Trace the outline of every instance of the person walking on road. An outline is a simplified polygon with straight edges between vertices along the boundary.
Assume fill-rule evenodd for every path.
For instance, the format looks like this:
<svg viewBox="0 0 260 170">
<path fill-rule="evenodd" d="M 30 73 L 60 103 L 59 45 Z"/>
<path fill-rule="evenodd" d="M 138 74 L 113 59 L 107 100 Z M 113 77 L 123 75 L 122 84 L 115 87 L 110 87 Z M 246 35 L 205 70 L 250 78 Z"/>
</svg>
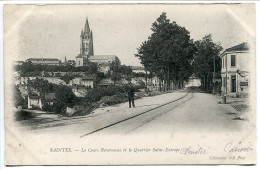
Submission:
<svg viewBox="0 0 260 170">
<path fill-rule="evenodd" d="M 131 107 L 131 103 L 133 107 L 135 107 L 134 100 L 135 90 L 131 82 L 129 82 L 128 85 L 128 91 L 127 89 L 128 94 L 129 106 L 130 109 Z"/>
</svg>

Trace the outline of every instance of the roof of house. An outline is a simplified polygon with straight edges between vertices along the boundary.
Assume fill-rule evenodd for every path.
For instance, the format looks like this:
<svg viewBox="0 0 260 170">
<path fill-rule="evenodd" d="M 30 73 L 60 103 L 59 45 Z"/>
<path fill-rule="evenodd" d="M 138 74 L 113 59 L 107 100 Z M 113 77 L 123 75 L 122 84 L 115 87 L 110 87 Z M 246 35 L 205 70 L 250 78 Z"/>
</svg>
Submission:
<svg viewBox="0 0 260 170">
<path fill-rule="evenodd" d="M 97 84 L 100 85 L 112 85 L 113 83 L 113 81 L 109 78 L 104 78 Z"/>
<path fill-rule="evenodd" d="M 94 76 L 92 75 L 88 75 L 84 77 L 83 76 L 82 80 L 93 80 L 94 78 Z"/>
<path fill-rule="evenodd" d="M 244 42 L 240 44 L 232 47 L 225 50 L 226 52 L 233 51 L 244 51 L 249 50 L 248 43 L 246 42 Z"/>
<path fill-rule="evenodd" d="M 97 66 L 101 67 L 110 66 L 110 63 L 101 63 Z"/>
<path fill-rule="evenodd" d="M 221 55 L 221 56 L 227 52 L 240 51 L 248 51 L 249 49 L 248 43 L 246 42 L 244 42 L 240 44 L 232 47 L 231 48 L 227 48 Z"/>
<path fill-rule="evenodd" d="M 27 62 L 29 60 L 38 60 L 36 61 L 40 60 L 44 60 L 55 61 L 60 61 L 56 58 L 29 58 L 28 60 L 27 58 Z"/>
<path fill-rule="evenodd" d="M 114 55 L 92 55 L 94 56 L 89 56 L 89 60 L 103 60 L 114 59 L 118 56 Z"/>
<path fill-rule="evenodd" d="M 16 63 L 23 63 L 25 61 L 13 61 Z"/>
<path fill-rule="evenodd" d="M 130 66 L 132 70 L 144 70 L 144 67 L 140 66 Z"/>
<path fill-rule="evenodd" d="M 36 99 L 36 100 L 40 99 L 40 95 L 39 97 L 35 92 L 32 91 L 28 93 L 30 99 L 33 100 L 31 99 Z"/>
</svg>

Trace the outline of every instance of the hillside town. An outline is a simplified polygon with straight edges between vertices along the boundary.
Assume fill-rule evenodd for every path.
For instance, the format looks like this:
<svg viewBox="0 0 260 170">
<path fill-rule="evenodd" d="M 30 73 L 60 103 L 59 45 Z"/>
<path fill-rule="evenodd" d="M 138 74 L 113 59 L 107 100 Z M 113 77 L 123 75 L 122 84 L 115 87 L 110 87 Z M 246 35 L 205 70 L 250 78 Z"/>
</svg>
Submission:
<svg viewBox="0 0 260 170">
<path fill-rule="evenodd" d="M 53 86 L 66 88 L 72 91 L 71 95 L 77 98 L 85 98 L 90 91 L 94 89 L 104 89 L 113 86 L 118 86 L 122 87 L 130 82 L 138 89 L 145 89 L 150 91 L 159 89 L 159 82 L 157 77 L 148 77 L 149 72 L 147 72 L 142 66 L 131 66 L 121 65 L 120 59 L 115 55 L 94 55 L 93 44 L 93 36 L 87 19 L 83 30 L 80 35 L 81 40 L 80 43 L 80 54 L 76 55 L 75 60 L 67 60 L 66 55 L 63 61 L 56 58 L 29 58 L 24 61 L 15 61 L 14 65 L 15 69 L 14 75 L 17 94 L 21 94 L 19 103 L 20 108 L 50 111 L 54 111 L 54 109 L 49 109 L 58 103 L 57 98 L 57 92 L 53 91 Z M 42 93 L 43 85 L 47 86 L 44 92 Z M 68 115 L 68 112 L 64 111 L 61 114 Z M 69 108 L 65 103 L 64 107 Z M 76 108 L 74 112 L 79 111 Z"/>
</svg>

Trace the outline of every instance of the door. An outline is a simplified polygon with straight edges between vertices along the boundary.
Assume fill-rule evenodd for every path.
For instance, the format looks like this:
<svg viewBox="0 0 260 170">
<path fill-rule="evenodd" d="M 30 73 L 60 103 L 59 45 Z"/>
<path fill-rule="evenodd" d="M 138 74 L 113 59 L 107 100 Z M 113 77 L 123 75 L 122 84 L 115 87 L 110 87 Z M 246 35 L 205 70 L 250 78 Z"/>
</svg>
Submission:
<svg viewBox="0 0 260 170">
<path fill-rule="evenodd" d="M 232 81 L 231 83 L 232 89 L 231 87 L 232 91 L 232 92 L 236 92 L 236 76 L 232 76 L 231 81 Z"/>
</svg>

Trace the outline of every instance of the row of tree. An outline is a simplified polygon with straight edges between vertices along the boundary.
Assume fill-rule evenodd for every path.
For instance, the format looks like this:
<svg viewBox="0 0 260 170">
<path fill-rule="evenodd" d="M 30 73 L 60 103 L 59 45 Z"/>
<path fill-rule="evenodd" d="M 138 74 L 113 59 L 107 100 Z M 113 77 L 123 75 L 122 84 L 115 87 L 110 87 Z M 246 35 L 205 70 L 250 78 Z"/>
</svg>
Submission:
<svg viewBox="0 0 260 170">
<path fill-rule="evenodd" d="M 148 40 L 144 41 L 138 49 L 138 52 L 135 56 L 139 58 L 147 71 L 156 76 L 160 79 L 159 86 L 159 90 L 169 90 L 177 88 L 181 88 L 184 86 L 184 82 L 189 80 L 189 77 L 194 73 L 200 78 L 204 79 L 203 83 L 203 87 L 209 87 L 210 81 L 210 77 L 215 64 L 216 72 L 220 67 L 220 61 L 219 54 L 222 48 L 219 44 L 215 44 L 212 40 L 211 35 L 205 36 L 202 40 L 194 42 L 190 37 L 190 32 L 183 27 L 179 26 L 176 22 L 171 22 L 167 18 L 166 13 L 162 13 L 158 19 L 152 24 L 152 34 L 148 38 Z"/>
</svg>

